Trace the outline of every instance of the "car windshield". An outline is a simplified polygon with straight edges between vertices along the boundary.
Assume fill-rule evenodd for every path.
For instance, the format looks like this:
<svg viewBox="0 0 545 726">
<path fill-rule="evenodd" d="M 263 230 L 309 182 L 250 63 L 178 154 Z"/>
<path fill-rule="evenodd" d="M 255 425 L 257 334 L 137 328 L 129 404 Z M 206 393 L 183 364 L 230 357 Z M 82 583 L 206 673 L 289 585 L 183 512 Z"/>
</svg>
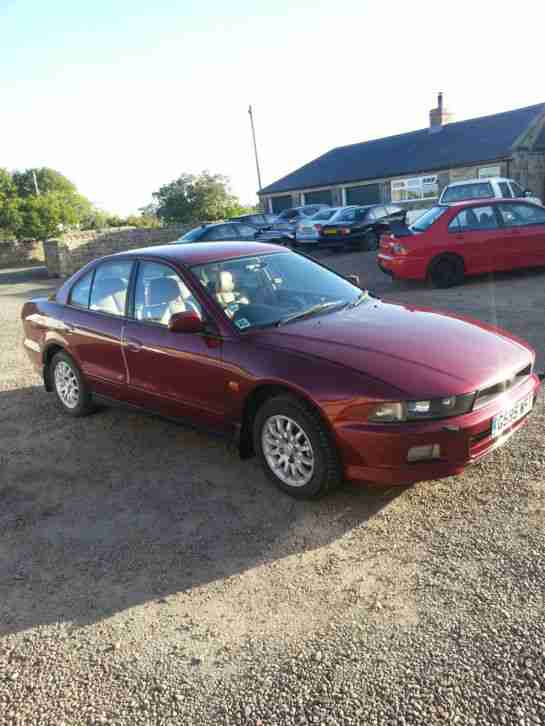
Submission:
<svg viewBox="0 0 545 726">
<path fill-rule="evenodd" d="M 202 235 L 203 231 L 203 227 L 198 227 L 191 230 L 186 233 L 181 237 L 179 241 L 193 241 L 197 239 Z"/>
<path fill-rule="evenodd" d="M 192 272 L 207 291 L 219 304 L 228 318 L 242 331 L 274 324 L 286 323 L 301 317 L 321 314 L 364 301 L 369 296 L 344 278 L 305 257 L 289 252 L 280 252 L 209 263 L 193 267 Z"/>
<path fill-rule="evenodd" d="M 434 206 L 428 210 L 417 219 L 415 223 L 410 226 L 410 230 L 418 232 L 425 232 L 447 209 L 447 207 L 441 206 Z"/>
</svg>

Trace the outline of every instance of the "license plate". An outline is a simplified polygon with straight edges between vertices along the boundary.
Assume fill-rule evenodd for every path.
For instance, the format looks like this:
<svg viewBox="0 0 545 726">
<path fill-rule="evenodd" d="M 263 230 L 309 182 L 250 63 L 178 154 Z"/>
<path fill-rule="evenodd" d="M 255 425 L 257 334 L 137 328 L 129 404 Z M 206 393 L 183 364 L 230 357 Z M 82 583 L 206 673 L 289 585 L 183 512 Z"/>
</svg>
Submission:
<svg viewBox="0 0 545 726">
<path fill-rule="evenodd" d="M 519 401 L 511 407 L 501 412 L 492 419 L 492 437 L 496 437 L 498 436 L 528 413 L 532 409 L 533 403 L 533 394 L 528 394 L 527 396 Z"/>
<path fill-rule="evenodd" d="M 329 228 L 331 229 L 326 229 L 324 230 L 324 234 L 335 234 L 337 233 L 337 229 L 335 228 Z"/>
</svg>

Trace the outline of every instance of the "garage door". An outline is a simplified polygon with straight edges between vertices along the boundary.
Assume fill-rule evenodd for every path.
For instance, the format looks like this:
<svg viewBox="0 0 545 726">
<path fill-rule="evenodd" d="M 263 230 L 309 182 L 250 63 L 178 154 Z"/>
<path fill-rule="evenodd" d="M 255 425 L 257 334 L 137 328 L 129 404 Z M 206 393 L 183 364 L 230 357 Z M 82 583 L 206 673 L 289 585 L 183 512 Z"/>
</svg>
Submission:
<svg viewBox="0 0 545 726">
<path fill-rule="evenodd" d="M 323 204 L 332 205 L 332 190 L 319 190 L 321 191 L 307 192 L 304 193 L 304 201 L 305 205 L 314 204 Z"/>
<path fill-rule="evenodd" d="M 272 209 L 273 213 L 279 213 L 285 209 L 289 209 L 292 205 L 292 199 L 291 195 L 282 195 L 284 196 L 272 197 L 271 199 L 272 205 Z"/>
<path fill-rule="evenodd" d="M 356 187 L 351 187 L 346 189 L 346 201 L 347 205 L 362 205 L 379 203 L 381 201 L 380 196 L 380 184 L 370 184 Z"/>
</svg>

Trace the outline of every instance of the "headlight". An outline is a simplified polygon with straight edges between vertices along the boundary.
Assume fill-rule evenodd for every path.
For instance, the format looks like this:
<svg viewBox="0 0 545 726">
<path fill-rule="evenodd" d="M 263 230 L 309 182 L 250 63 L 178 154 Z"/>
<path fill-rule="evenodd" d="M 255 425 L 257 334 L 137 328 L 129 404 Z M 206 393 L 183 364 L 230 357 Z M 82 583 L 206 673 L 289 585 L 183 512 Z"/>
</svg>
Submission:
<svg viewBox="0 0 545 726">
<path fill-rule="evenodd" d="M 390 423 L 404 421 L 439 419 L 465 414 L 472 410 L 475 397 L 475 393 L 465 394 L 466 395 L 445 397 L 437 399 L 397 402 L 385 402 L 374 407 L 368 418 L 371 423 Z"/>
</svg>

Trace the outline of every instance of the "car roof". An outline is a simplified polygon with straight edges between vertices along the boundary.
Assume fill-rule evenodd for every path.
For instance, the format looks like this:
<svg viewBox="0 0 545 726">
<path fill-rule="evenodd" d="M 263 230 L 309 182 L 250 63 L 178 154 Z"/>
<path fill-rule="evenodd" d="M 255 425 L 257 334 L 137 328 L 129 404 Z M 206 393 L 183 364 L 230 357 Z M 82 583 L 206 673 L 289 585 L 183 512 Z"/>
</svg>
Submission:
<svg viewBox="0 0 545 726">
<path fill-rule="evenodd" d="M 119 256 L 128 257 L 154 257 L 185 266 L 190 266 L 254 255 L 285 251 L 285 247 L 273 244 L 243 241 L 230 241 L 226 242 L 197 242 L 189 244 L 171 244 L 141 248 L 118 253 L 102 259 L 114 259 Z"/>
<path fill-rule="evenodd" d="M 478 183 L 486 183 L 491 181 L 502 182 L 509 182 L 514 180 L 504 177 L 495 176 L 495 177 L 474 178 L 453 182 L 446 185 L 449 187 L 461 186 L 462 185 Z"/>
<path fill-rule="evenodd" d="M 432 206 L 437 207 L 453 208 L 464 207 L 469 207 L 496 204 L 510 204 L 514 203 L 519 204 L 526 204 L 532 206 L 538 206 L 529 199 L 519 198 L 501 198 L 490 196 L 477 199 L 468 199 L 449 203 L 444 202 Z M 429 210 L 422 210 L 423 213 Z"/>
</svg>

